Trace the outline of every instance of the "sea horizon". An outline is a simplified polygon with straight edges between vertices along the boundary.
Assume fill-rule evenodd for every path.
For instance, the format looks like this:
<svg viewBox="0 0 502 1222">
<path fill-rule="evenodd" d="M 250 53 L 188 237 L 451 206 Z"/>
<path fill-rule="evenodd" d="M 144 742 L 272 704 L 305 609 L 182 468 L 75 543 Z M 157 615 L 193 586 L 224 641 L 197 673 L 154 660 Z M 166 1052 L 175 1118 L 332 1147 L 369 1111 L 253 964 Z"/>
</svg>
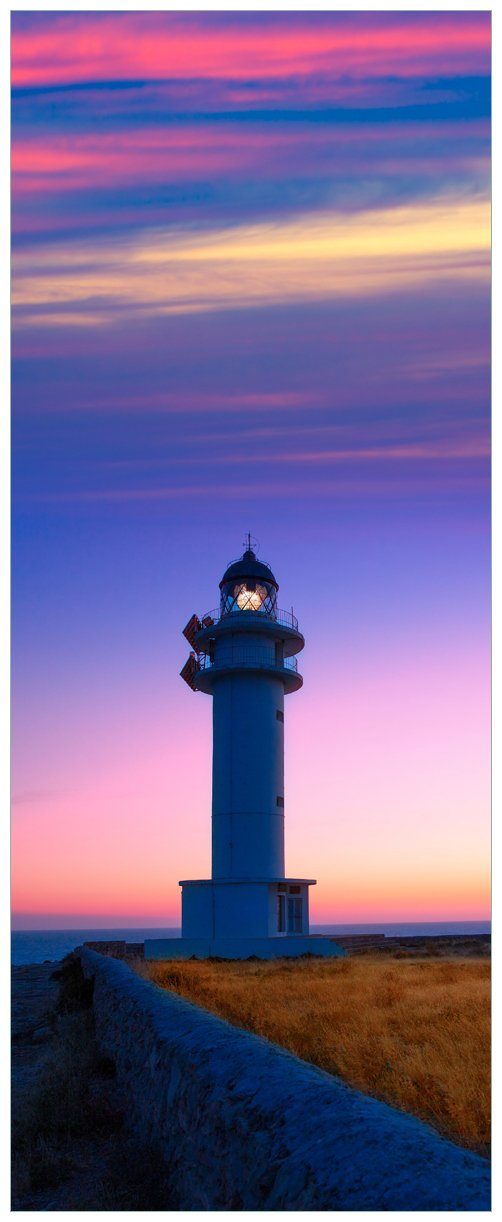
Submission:
<svg viewBox="0 0 502 1222">
<path fill-rule="evenodd" d="M 21 929 L 11 931 L 11 964 L 17 966 L 47 962 L 57 962 L 85 941 L 116 940 L 139 943 L 147 938 L 165 937 L 170 938 L 182 936 L 180 926 L 141 926 L 84 927 L 71 929 L 54 928 L 29 930 Z M 491 930 L 490 920 L 467 921 L 442 921 L 413 922 L 407 921 L 400 922 L 324 923 L 311 925 L 311 933 L 344 934 L 382 933 L 391 936 L 411 937 L 490 934 Z"/>
</svg>

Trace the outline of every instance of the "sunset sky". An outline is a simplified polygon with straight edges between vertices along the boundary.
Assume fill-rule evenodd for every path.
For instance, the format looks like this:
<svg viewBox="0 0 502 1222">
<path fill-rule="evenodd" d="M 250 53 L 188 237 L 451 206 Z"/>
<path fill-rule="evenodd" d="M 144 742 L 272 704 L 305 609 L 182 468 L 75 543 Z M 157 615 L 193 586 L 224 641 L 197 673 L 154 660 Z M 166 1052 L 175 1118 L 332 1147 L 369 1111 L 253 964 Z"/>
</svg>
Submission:
<svg viewBox="0 0 502 1222">
<path fill-rule="evenodd" d="M 84 924 L 178 924 L 180 878 L 210 875 L 211 700 L 190 691 L 178 676 L 189 650 L 180 632 L 190 615 L 217 605 L 219 578 L 250 530 L 278 578 L 280 607 L 294 608 L 306 638 L 303 690 L 286 701 L 286 849 L 288 874 L 314 877 L 313 922 L 483 919 L 489 912 L 489 684 L 490 676 L 489 363 L 490 17 L 481 12 L 223 13 L 15 12 L 12 19 L 13 144 L 13 900 L 16 925 L 30 928 Z"/>
</svg>

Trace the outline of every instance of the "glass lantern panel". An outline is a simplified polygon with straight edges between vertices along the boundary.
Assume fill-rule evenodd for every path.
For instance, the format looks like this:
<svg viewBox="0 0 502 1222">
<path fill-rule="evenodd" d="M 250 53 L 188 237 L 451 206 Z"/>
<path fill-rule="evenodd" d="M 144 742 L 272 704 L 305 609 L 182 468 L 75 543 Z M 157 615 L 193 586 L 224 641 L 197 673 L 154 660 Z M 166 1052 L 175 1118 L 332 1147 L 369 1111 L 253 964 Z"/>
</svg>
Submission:
<svg viewBox="0 0 502 1222">
<path fill-rule="evenodd" d="M 243 578 L 236 581 L 229 581 L 223 586 L 221 594 L 221 616 L 236 612 L 256 612 L 275 618 L 276 606 L 276 587 L 269 583 Z"/>
</svg>

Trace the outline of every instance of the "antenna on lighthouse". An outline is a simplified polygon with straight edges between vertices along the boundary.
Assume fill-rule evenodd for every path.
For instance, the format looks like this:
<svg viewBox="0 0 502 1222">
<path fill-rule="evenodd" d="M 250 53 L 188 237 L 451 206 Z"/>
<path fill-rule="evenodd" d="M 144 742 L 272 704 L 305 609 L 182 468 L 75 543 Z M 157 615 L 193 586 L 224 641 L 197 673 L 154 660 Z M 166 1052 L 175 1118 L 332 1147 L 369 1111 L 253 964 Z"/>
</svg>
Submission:
<svg viewBox="0 0 502 1222">
<path fill-rule="evenodd" d="M 259 545 L 258 541 L 251 536 L 250 532 L 247 532 L 244 539 L 244 547 L 245 551 L 257 552 Z"/>
</svg>

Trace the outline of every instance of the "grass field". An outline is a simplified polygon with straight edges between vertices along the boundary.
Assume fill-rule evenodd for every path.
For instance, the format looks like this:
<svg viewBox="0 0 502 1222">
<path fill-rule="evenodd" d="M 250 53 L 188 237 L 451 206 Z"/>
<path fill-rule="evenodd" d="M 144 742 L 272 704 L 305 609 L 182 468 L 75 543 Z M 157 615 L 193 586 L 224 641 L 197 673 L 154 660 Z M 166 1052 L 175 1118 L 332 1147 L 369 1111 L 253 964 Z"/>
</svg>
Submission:
<svg viewBox="0 0 502 1222">
<path fill-rule="evenodd" d="M 391 960 L 377 956 L 324 960 L 283 960 L 268 962 L 154 962 L 141 964 L 141 972 L 159 986 L 174 990 L 233 1023 L 265 1037 L 362 1090 L 425 1119 L 456 1142 L 487 1154 L 490 1137 L 490 964 L 486 960 L 466 959 L 436 960 Z"/>
</svg>

